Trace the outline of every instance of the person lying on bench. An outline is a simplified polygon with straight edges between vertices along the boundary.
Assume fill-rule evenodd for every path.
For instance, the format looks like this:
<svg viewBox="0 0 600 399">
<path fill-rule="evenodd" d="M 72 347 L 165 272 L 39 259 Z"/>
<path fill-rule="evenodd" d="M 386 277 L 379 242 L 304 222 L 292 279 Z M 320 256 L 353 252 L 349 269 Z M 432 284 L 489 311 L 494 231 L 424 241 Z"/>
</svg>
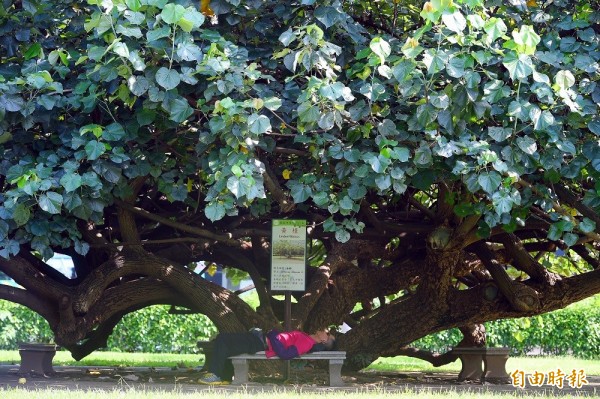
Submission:
<svg viewBox="0 0 600 399">
<path fill-rule="evenodd" d="M 259 329 L 253 329 L 249 332 L 243 333 L 219 333 L 215 339 L 212 353 L 207 366 L 207 373 L 197 381 L 206 385 L 228 385 L 233 377 L 233 366 L 230 358 L 228 357 L 246 353 L 251 354 L 264 350 L 267 358 L 277 356 L 281 359 L 288 360 L 309 352 L 325 350 L 332 350 L 335 342 L 335 337 L 326 330 L 321 330 L 311 334 L 296 330 L 287 332 L 272 330 L 265 334 Z"/>
</svg>

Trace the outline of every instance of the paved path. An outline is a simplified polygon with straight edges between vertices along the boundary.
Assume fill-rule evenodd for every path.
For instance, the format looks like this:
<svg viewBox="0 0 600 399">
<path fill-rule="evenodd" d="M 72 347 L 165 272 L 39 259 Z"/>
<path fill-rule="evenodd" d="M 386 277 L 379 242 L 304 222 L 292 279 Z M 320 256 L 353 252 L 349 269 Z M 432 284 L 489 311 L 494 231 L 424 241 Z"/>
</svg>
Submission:
<svg viewBox="0 0 600 399">
<path fill-rule="evenodd" d="M 54 366 L 55 374 L 48 376 L 19 374 L 19 365 L 0 365 L 0 395 L 3 389 L 17 387 L 28 389 L 101 390 L 111 391 L 134 388 L 138 390 L 193 392 L 205 390 L 221 390 L 225 393 L 231 391 L 256 392 L 291 390 L 292 391 L 309 391 L 325 393 L 335 391 L 356 392 L 379 391 L 404 391 L 408 389 L 427 392 L 466 391 L 473 392 L 490 391 L 498 393 L 521 393 L 535 395 L 551 393 L 558 396 L 567 395 L 576 395 L 586 397 L 600 397 L 600 376 L 586 376 L 587 383 L 578 389 L 569 387 L 566 381 L 562 389 L 549 385 L 538 387 L 526 385 L 524 389 L 508 384 L 457 383 L 457 373 L 426 373 L 418 372 L 396 373 L 379 373 L 365 372 L 342 375 L 346 387 L 332 388 L 325 385 L 326 377 L 325 371 L 293 372 L 290 381 L 286 383 L 270 378 L 256 378 L 251 382 L 242 386 L 226 386 L 210 387 L 201 385 L 196 382 L 200 375 L 199 371 L 194 369 L 144 368 L 87 367 Z"/>
</svg>

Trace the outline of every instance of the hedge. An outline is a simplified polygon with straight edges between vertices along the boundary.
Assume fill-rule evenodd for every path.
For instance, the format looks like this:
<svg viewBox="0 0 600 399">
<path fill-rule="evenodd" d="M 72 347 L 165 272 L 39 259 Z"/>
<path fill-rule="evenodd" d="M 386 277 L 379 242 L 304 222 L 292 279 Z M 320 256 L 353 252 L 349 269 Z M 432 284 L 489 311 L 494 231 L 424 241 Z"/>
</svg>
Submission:
<svg viewBox="0 0 600 399">
<path fill-rule="evenodd" d="M 491 347 L 502 346 L 511 348 L 512 355 L 540 354 L 544 355 L 569 355 L 589 359 L 600 357 L 600 295 L 575 304 L 563 309 L 537 316 L 517 319 L 508 319 L 485 323 L 487 335 L 487 344 Z M 412 346 L 437 352 L 444 352 L 456 345 L 463 337 L 458 329 L 452 329 L 427 336 L 415 342 Z"/>
<path fill-rule="evenodd" d="M 488 346 L 505 346 L 510 347 L 514 355 L 523 355 L 533 352 L 542 354 L 571 355 L 582 358 L 600 358 L 600 295 L 557 311 L 529 318 L 503 320 L 487 323 Z M 215 327 L 205 316 L 196 314 L 186 315 L 168 314 L 168 306 L 153 306 L 128 315 L 121 321 L 108 341 L 108 351 L 164 353 L 195 353 L 197 340 L 207 340 L 216 333 Z M 46 322 L 38 315 L 23 306 L 0 300 L 0 349 L 17 350 L 19 342 L 47 342 L 52 341 L 53 335 Z M 427 336 L 415 342 L 414 347 L 440 352 L 444 352 L 458 343 L 462 336 L 456 328 Z"/>
<path fill-rule="evenodd" d="M 198 314 L 169 314 L 169 306 L 154 306 L 126 315 L 117 326 L 108 341 L 107 350 L 122 352 L 173 353 L 194 353 L 197 349 L 196 344 L 197 340 L 205 340 L 216 334 L 216 329 L 213 324 L 206 316 Z M 45 320 L 27 308 L 10 302 L 0 300 L 0 349 L 9 350 L 18 349 L 18 342 L 52 342 L 53 334 Z"/>
</svg>

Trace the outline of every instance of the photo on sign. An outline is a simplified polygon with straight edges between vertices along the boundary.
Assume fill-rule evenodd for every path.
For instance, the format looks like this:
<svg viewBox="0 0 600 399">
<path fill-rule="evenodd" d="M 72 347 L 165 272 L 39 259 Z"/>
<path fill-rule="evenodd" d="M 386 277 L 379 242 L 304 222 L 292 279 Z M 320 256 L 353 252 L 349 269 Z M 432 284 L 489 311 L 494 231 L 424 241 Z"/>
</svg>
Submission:
<svg viewBox="0 0 600 399">
<path fill-rule="evenodd" d="M 304 263 L 305 251 L 305 240 L 283 240 L 279 241 L 275 241 L 273 244 L 273 257 L 290 260 L 291 261 L 296 260 Z"/>
</svg>

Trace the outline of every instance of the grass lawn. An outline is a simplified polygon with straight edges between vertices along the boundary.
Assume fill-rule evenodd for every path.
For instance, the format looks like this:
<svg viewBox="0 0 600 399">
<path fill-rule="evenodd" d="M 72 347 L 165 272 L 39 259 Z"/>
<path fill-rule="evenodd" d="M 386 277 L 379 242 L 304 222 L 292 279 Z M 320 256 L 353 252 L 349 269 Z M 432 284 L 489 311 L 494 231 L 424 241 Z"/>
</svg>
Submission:
<svg viewBox="0 0 600 399">
<path fill-rule="evenodd" d="M 394 398 L 425 399 L 468 399 L 472 398 L 489 399 L 506 399 L 533 398 L 538 399 L 557 398 L 557 396 L 538 394 L 530 396 L 519 394 L 510 394 L 476 393 L 460 392 L 450 389 L 444 392 L 436 392 L 424 391 L 416 392 L 411 390 L 390 392 L 380 391 L 363 392 L 357 391 L 305 392 L 279 392 L 275 391 L 261 392 L 227 391 L 206 391 L 194 393 L 179 392 L 175 391 L 167 392 L 159 392 L 132 390 L 108 392 L 92 391 L 56 391 L 47 390 L 27 391 L 20 389 L 16 389 L 4 391 L 0 387 L 0 393 L 3 399 L 21 399 L 25 397 L 29 399 L 81 399 L 82 394 L 87 399 L 103 399 L 108 398 L 131 399 L 178 399 L 182 398 L 223 399 L 224 395 L 229 399 L 324 399 L 390 399 Z M 583 398 L 579 395 L 560 395 L 560 399 Z"/>
<path fill-rule="evenodd" d="M 557 370 L 559 368 L 564 372 L 569 372 L 574 369 L 579 370 L 584 370 L 587 375 L 600 375 L 600 361 L 596 360 L 588 360 L 565 356 L 531 356 L 527 357 L 509 357 L 506 368 L 509 373 L 517 369 L 526 373 L 530 374 L 536 371 L 543 373 Z M 435 368 L 428 362 L 418 359 L 401 356 L 390 358 L 380 358 L 368 367 L 367 370 L 384 371 L 409 371 L 438 372 L 459 372 L 461 365 L 459 360 L 447 365 Z"/>
<path fill-rule="evenodd" d="M 31 399 L 80 399 L 84 394 L 87 399 L 103 399 L 109 397 L 118 397 L 124 399 L 166 399 L 185 398 L 222 399 L 224 394 L 230 399 L 315 399 L 319 398 L 336 399 L 356 398 L 361 399 L 384 399 L 402 397 L 413 399 L 463 399 L 476 397 L 486 399 L 514 399 L 528 397 L 538 399 L 553 398 L 557 396 L 539 393 L 528 395 L 522 392 L 508 393 L 485 393 L 461 392 L 450 385 L 443 393 L 425 390 L 417 391 L 388 391 L 381 389 L 336 390 L 315 392 L 308 391 L 287 391 L 269 390 L 262 392 L 239 390 L 226 391 L 210 390 L 192 393 L 177 389 L 157 391 L 140 388 L 121 388 L 115 386 L 114 391 L 71 391 L 52 389 L 25 390 L 20 388 L 0 388 L 0 398 L 5 399 L 20 399 L 24 397 Z M 146 367 L 196 367 L 203 364 L 203 355 L 96 352 L 78 362 L 73 360 L 68 352 L 59 350 L 53 363 L 57 365 Z M 566 357 L 520 357 L 509 359 L 507 371 L 518 369 L 530 374 L 535 371 L 546 373 L 559 368 L 566 373 L 573 369 L 584 369 L 587 375 L 600 375 L 600 362 Z M 407 357 L 381 358 L 371 365 L 366 371 L 385 371 L 458 372 L 460 368 L 460 361 L 438 368 L 432 368 L 427 362 Z M 17 364 L 21 361 L 17 351 L 0 351 L 0 364 Z M 561 398 L 580 398 L 583 396 L 560 394 Z"/>
<path fill-rule="evenodd" d="M 196 367 L 204 363 L 204 357 L 200 354 L 166 354 L 103 352 L 97 351 L 78 362 L 72 359 L 69 352 L 62 350 L 57 352 L 53 361 L 54 365 L 106 366 L 127 367 Z M 560 368 L 564 372 L 569 372 L 574 369 L 585 371 L 586 375 L 600 375 L 600 360 L 588 360 L 564 356 L 559 357 L 553 356 L 532 356 L 530 357 L 510 357 L 507 363 L 507 369 L 509 373 L 517 369 L 529 374 L 535 371 L 546 373 Z M 365 370 L 372 371 L 385 371 L 392 372 L 396 371 L 447 372 L 459 372 L 461 366 L 458 360 L 450 364 L 437 368 L 422 360 L 403 356 L 389 358 L 380 358 Z M 20 360 L 18 351 L 0 351 L 0 364 L 18 364 Z"/>
</svg>

